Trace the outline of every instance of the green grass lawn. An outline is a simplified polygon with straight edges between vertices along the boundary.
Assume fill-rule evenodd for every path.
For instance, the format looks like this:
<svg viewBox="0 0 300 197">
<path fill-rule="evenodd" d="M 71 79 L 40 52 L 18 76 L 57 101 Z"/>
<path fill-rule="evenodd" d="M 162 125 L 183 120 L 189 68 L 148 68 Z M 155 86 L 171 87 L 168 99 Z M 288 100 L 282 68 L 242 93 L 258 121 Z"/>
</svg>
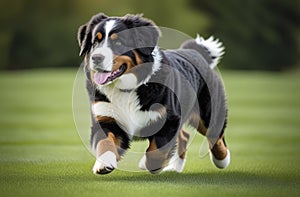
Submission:
<svg viewBox="0 0 300 197">
<path fill-rule="evenodd" d="M 203 137 L 196 136 L 189 148 L 187 164 L 182 174 L 168 172 L 158 175 L 152 175 L 146 172 L 132 172 L 117 170 L 108 175 L 102 176 L 93 175 L 91 170 L 94 163 L 94 158 L 85 147 L 81 141 L 74 124 L 72 114 L 72 88 L 76 70 L 35 70 L 31 71 L 10 72 L 0 73 L 0 173 L 0 196 L 122 196 L 151 196 L 219 196 L 300 196 L 300 80 L 299 73 L 290 73 L 238 72 L 222 72 L 228 94 L 229 112 L 229 121 L 226 133 L 227 141 L 231 151 L 232 158 L 231 165 L 226 170 L 219 170 L 210 164 L 209 157 L 200 158 L 199 150 Z"/>
</svg>

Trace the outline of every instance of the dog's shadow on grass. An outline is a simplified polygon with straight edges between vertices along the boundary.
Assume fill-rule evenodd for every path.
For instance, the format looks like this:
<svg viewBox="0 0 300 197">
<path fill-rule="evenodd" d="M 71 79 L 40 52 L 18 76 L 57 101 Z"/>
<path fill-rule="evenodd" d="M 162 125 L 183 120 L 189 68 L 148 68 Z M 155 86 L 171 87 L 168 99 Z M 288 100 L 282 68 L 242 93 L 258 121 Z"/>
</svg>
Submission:
<svg viewBox="0 0 300 197">
<path fill-rule="evenodd" d="M 107 175 L 98 177 L 94 177 L 95 179 L 103 181 L 122 182 L 126 182 L 147 183 L 151 182 L 160 183 L 158 182 L 165 183 L 180 184 L 184 185 L 186 184 L 197 185 L 201 184 L 212 185 L 241 185 L 239 186 L 255 185 L 259 184 L 262 185 L 266 184 L 275 186 L 279 184 L 284 185 L 289 184 L 292 182 L 263 174 L 259 175 L 246 172 L 234 171 L 217 171 L 215 172 L 209 172 L 187 173 L 181 173 L 181 174 L 173 172 L 166 172 L 162 174 L 156 175 L 141 173 L 130 174 L 129 176 L 124 175 L 120 176 L 113 176 Z"/>
</svg>

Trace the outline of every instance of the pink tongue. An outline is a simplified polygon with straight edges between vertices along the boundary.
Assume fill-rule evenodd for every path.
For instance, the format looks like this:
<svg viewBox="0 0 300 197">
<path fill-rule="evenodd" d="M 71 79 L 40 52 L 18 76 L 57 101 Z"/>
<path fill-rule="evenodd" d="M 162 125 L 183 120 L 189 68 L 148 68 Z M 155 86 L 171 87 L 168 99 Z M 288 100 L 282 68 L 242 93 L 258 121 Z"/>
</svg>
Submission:
<svg viewBox="0 0 300 197">
<path fill-rule="evenodd" d="M 94 78 L 94 80 L 97 84 L 102 85 L 107 81 L 108 77 L 112 76 L 111 75 L 111 73 L 95 73 Z"/>
</svg>

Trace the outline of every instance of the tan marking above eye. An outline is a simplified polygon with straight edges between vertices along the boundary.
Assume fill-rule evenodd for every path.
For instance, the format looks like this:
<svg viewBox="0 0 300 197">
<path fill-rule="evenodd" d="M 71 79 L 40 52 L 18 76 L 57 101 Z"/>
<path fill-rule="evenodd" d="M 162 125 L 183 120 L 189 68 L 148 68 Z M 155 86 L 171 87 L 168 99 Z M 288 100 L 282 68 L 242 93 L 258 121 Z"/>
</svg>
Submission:
<svg viewBox="0 0 300 197">
<path fill-rule="evenodd" d="M 100 40 L 102 39 L 102 33 L 99 32 L 96 34 L 99 41 Z"/>
<path fill-rule="evenodd" d="M 114 40 L 118 38 L 118 35 L 115 33 L 114 33 L 109 37 L 113 40 Z"/>
</svg>

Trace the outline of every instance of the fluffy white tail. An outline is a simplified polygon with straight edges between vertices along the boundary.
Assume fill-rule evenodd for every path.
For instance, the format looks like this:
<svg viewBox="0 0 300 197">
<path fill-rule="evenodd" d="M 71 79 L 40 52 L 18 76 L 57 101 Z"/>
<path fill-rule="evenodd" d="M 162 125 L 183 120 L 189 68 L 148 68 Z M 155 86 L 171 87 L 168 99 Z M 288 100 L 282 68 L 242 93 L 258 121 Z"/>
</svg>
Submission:
<svg viewBox="0 0 300 197">
<path fill-rule="evenodd" d="M 216 67 L 220 60 L 223 54 L 225 53 L 224 50 L 225 49 L 222 42 L 221 43 L 218 39 L 214 39 L 214 37 L 212 36 L 205 40 L 205 39 L 197 34 L 197 36 L 195 40 L 197 44 L 205 48 L 208 52 L 212 60 L 212 62 L 210 65 L 211 69 L 213 69 Z"/>
</svg>

